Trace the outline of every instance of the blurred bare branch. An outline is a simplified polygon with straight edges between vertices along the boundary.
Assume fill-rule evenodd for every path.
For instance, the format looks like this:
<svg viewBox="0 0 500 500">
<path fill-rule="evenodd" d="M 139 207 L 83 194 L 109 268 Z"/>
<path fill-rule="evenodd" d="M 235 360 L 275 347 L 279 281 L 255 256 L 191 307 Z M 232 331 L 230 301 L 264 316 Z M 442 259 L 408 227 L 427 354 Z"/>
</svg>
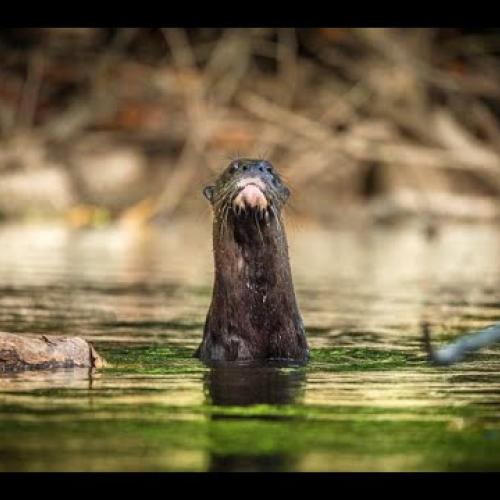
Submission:
<svg viewBox="0 0 500 500">
<path fill-rule="evenodd" d="M 23 90 L 18 112 L 18 120 L 17 124 L 19 128 L 26 129 L 30 129 L 33 124 L 34 114 L 42 80 L 45 60 L 44 52 L 38 51 L 34 51 L 30 58 L 27 77 Z"/>
<path fill-rule="evenodd" d="M 115 159 L 128 147 L 136 152 L 124 154 L 135 167 L 124 168 L 123 185 L 136 185 L 141 196 L 124 196 L 130 203 L 114 204 L 103 195 L 101 202 L 116 217 L 139 223 L 174 214 L 193 202 L 191 194 L 233 155 L 263 156 L 277 163 L 299 194 L 306 183 L 314 196 L 303 197 L 303 211 L 314 214 L 320 205 L 313 200 L 335 196 L 336 205 L 328 204 L 329 210 L 358 205 L 378 213 L 473 213 L 480 217 L 493 217 L 500 205 L 500 61 L 497 48 L 498 34 L 448 29 L 360 29 L 341 28 L 163 29 L 46 28 L 14 30 L 1 34 L 0 127 L 4 143 L 0 163 L 0 172 L 44 167 L 55 160 L 78 187 L 87 157 L 115 173 Z M 17 136 L 29 132 L 31 139 L 23 142 L 37 148 L 36 159 L 23 151 Z M 105 152 L 92 151 L 93 136 Z M 89 144 L 89 154 L 78 152 L 81 144 Z M 136 177 L 125 180 L 125 170 Z M 88 198 L 98 202 L 98 191 Z M 79 204 L 86 203 L 79 189 Z"/>
</svg>

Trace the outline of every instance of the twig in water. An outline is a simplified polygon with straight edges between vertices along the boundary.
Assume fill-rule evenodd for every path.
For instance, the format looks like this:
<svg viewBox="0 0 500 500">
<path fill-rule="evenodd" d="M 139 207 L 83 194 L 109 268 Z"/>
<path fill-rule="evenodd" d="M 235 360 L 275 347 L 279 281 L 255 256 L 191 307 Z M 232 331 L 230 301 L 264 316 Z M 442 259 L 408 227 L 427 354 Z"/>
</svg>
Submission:
<svg viewBox="0 0 500 500">
<path fill-rule="evenodd" d="M 457 340 L 447 345 L 436 350 L 432 347 L 430 335 L 430 331 L 428 323 L 423 323 L 421 326 L 424 344 L 426 350 L 430 361 L 439 365 L 449 365 L 461 361 L 469 354 L 482 348 L 500 341 L 500 324 L 496 324 L 488 327 L 482 330 L 476 331 L 461 337 Z"/>
</svg>

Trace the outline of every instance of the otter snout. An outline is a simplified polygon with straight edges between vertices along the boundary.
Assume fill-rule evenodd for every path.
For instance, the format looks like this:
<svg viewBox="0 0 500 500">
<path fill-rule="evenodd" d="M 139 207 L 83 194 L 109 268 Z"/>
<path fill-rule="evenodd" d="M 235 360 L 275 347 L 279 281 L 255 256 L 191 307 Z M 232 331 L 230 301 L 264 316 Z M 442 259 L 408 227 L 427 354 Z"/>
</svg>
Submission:
<svg viewBox="0 0 500 500">
<path fill-rule="evenodd" d="M 234 207 L 239 209 L 252 208 L 262 211 L 266 210 L 268 206 L 268 202 L 264 193 L 266 189 L 265 184 L 262 180 L 257 177 L 248 177 L 237 182 L 237 187 L 240 190 L 234 199 L 233 204 Z"/>
</svg>

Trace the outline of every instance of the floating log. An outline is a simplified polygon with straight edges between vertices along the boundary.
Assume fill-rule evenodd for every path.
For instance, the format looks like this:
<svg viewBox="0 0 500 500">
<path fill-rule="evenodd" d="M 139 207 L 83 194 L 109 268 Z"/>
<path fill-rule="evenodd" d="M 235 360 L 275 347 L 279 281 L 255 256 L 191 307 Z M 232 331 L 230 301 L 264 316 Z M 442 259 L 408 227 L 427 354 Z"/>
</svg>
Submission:
<svg viewBox="0 0 500 500">
<path fill-rule="evenodd" d="M 101 368 L 106 365 L 104 359 L 98 354 L 90 343 L 79 337 L 63 337 L 39 335 L 40 336 L 17 335 L 0 331 L 0 373 L 28 370 L 43 370 L 59 368 Z"/>
</svg>

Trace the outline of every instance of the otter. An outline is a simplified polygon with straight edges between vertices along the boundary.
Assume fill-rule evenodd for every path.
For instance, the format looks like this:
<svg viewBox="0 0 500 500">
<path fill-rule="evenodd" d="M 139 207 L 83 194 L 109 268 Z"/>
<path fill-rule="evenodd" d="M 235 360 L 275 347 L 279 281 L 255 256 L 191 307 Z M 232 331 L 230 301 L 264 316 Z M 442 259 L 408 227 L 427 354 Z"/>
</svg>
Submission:
<svg viewBox="0 0 500 500">
<path fill-rule="evenodd" d="M 304 327 L 295 296 L 281 211 L 291 193 L 270 161 L 253 159 L 239 159 L 231 162 L 217 179 L 214 185 L 205 186 L 203 193 L 213 208 L 213 248 L 215 272 L 212 299 L 206 319 L 202 342 L 195 354 L 206 364 L 229 361 L 277 360 L 304 363 L 310 358 Z"/>
</svg>

